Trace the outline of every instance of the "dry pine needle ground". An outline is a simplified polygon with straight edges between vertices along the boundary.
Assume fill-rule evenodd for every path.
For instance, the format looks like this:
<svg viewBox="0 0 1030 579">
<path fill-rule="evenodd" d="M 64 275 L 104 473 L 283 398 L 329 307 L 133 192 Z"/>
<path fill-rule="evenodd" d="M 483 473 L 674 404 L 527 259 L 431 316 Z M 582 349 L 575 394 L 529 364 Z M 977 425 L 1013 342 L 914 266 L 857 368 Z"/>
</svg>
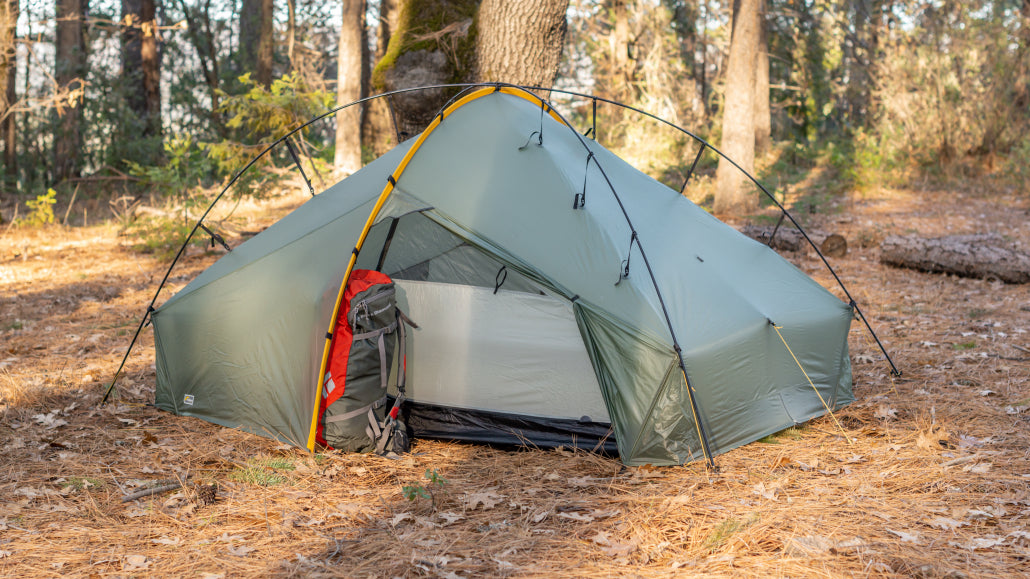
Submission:
<svg viewBox="0 0 1030 579">
<path fill-rule="evenodd" d="M 154 382 L 152 337 L 147 332 L 131 358 L 116 403 L 97 409 L 103 384 L 112 374 L 166 263 L 126 250 L 112 226 L 36 231 L 7 229 L 0 245 L 0 576 L 114 576 L 577 577 L 769 576 L 778 577 L 998 577 L 1030 574 L 1030 464 L 1030 291 L 1025 287 L 891 269 L 877 264 L 876 241 L 887 233 L 913 231 L 926 236 L 994 231 L 1030 247 L 1027 199 L 979 192 L 944 193 L 885 191 L 849 201 L 843 217 L 820 224 L 843 233 L 853 245 L 848 256 L 834 262 L 906 375 L 893 381 L 876 347 L 856 323 L 851 339 L 857 402 L 836 414 L 848 437 L 827 417 L 720 456 L 718 473 L 694 464 L 678 468 L 623 468 L 617 461 L 581 452 L 495 449 L 421 440 L 402 460 L 331 453 L 313 456 L 265 439 L 149 408 Z M 173 275 L 171 291 L 180 288 L 218 255 L 193 253 Z M 811 254 L 791 259 L 828 287 L 831 280 Z M 171 480 L 183 488 L 123 502 L 122 497 Z"/>
</svg>

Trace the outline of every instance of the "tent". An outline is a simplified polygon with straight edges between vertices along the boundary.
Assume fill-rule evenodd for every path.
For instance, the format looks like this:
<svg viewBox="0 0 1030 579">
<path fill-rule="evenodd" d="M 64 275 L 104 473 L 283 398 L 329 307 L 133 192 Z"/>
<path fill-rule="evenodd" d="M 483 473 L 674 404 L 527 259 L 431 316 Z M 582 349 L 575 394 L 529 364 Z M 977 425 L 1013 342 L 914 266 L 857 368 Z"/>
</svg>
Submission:
<svg viewBox="0 0 1030 579">
<path fill-rule="evenodd" d="M 714 456 L 853 401 L 847 339 L 854 310 L 763 244 L 749 239 L 573 129 L 545 102 L 521 88 L 496 86 L 472 90 L 446 107 L 419 137 L 406 142 L 312 199 L 260 234 L 233 249 L 152 313 L 156 345 L 158 408 L 249 431 L 313 450 L 321 381 L 338 304 L 352 269 L 378 269 L 396 280 L 398 305 L 420 326 L 408 334 L 408 422 L 417 437 L 541 446 L 609 447 L 627 464 L 671 465 Z"/>
</svg>

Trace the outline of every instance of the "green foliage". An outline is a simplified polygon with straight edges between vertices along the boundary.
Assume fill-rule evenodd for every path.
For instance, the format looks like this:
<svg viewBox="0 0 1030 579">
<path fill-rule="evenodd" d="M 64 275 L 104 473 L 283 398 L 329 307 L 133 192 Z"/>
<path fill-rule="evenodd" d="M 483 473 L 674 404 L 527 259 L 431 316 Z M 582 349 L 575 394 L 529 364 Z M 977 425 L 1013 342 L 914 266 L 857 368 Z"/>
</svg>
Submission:
<svg viewBox="0 0 1030 579">
<path fill-rule="evenodd" d="M 795 441 L 801 439 L 803 435 L 804 426 L 794 426 L 777 432 L 767 436 L 759 440 L 760 443 L 773 444 L 780 444 L 784 441 Z"/>
<path fill-rule="evenodd" d="M 737 533 L 744 530 L 759 520 L 758 514 L 753 514 L 744 520 L 739 520 L 732 518 L 725 519 L 715 526 L 705 541 L 704 547 L 709 553 L 713 553 L 717 551 L 728 542 L 730 538 Z"/>
<path fill-rule="evenodd" d="M 162 163 L 146 166 L 127 160 L 130 174 L 140 179 L 140 183 L 157 191 L 166 196 L 175 195 L 182 195 L 188 190 L 202 185 L 210 175 L 213 167 L 203 150 L 195 143 L 191 135 L 185 134 L 171 137 L 163 145 L 165 159 Z"/>
<path fill-rule="evenodd" d="M 101 489 L 107 484 L 104 480 L 91 477 L 70 477 L 66 482 L 62 484 L 62 488 L 71 489 L 75 491 L 80 491 L 92 488 Z"/>
<path fill-rule="evenodd" d="M 419 499 L 430 499 L 432 503 L 432 507 L 436 509 L 434 489 L 438 491 L 443 488 L 447 481 L 440 475 L 436 469 L 431 470 L 427 469 L 424 476 L 427 481 L 426 485 L 415 483 L 417 484 L 406 485 L 402 487 L 402 494 L 408 501 L 417 503 Z"/>
<path fill-rule="evenodd" d="M 250 459 L 246 465 L 239 466 L 229 474 L 229 479 L 238 482 L 262 486 L 273 486 L 285 483 L 288 479 L 279 471 L 294 471 L 296 467 L 292 460 L 284 457 L 258 457 Z"/>
<path fill-rule="evenodd" d="M 276 79 L 269 89 L 251 79 L 249 72 L 238 79 L 245 91 L 236 95 L 220 94 L 224 99 L 217 112 L 228 116 L 227 126 L 234 136 L 215 143 L 202 143 L 201 147 L 206 150 L 219 175 L 229 177 L 241 170 L 258 154 L 268 146 L 312 118 L 333 108 L 335 96 L 327 90 L 310 89 L 296 72 Z M 236 184 L 237 195 L 248 194 L 258 196 L 280 177 L 281 173 L 276 171 L 275 160 L 272 156 L 266 156 L 243 175 Z M 284 146 L 272 152 L 289 163 L 293 162 Z M 305 131 L 293 137 L 299 148 L 306 150 Z"/>
<path fill-rule="evenodd" d="M 974 341 L 970 341 L 962 343 L 957 343 L 952 345 L 952 349 L 958 351 L 968 350 L 976 348 L 977 344 L 975 340 Z"/>
<path fill-rule="evenodd" d="M 56 192 L 53 188 L 49 188 L 46 194 L 37 196 L 35 200 L 30 200 L 25 203 L 30 212 L 22 221 L 25 225 L 32 227 L 38 227 L 54 223 L 55 219 L 53 208 L 56 202 Z"/>
</svg>

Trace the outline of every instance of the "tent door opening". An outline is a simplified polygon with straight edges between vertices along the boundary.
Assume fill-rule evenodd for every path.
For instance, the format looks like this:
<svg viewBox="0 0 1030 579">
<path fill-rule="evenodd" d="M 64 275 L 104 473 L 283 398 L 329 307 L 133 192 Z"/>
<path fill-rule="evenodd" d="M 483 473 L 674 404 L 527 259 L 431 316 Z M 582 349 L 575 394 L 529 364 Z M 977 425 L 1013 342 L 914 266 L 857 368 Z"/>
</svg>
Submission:
<svg viewBox="0 0 1030 579">
<path fill-rule="evenodd" d="M 610 418 L 570 302 L 515 271 L 491 254 L 454 234 L 419 212 L 395 218 L 385 219 L 372 228 L 355 268 L 377 268 L 395 281 L 397 305 L 420 325 L 407 334 L 407 423 L 415 437 L 483 441 L 499 444 L 527 444 L 540 447 L 573 446 L 592 448 L 603 439 L 605 451 L 616 453 L 615 440 L 610 431 Z"/>
</svg>

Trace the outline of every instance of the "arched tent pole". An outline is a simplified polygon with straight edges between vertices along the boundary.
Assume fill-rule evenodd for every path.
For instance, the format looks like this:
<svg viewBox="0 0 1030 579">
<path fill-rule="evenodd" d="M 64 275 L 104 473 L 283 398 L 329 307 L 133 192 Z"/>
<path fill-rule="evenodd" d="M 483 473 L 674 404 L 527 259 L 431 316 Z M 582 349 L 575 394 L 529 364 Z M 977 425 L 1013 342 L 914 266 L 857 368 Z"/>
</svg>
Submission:
<svg viewBox="0 0 1030 579">
<path fill-rule="evenodd" d="M 706 148 L 712 150 L 720 157 L 730 163 L 742 173 L 767 197 L 776 205 L 781 212 L 797 229 L 815 251 L 848 299 L 850 305 L 855 311 L 877 344 L 891 368 L 891 373 L 899 378 L 902 374 L 895 364 L 858 304 L 836 272 L 818 247 L 803 228 L 784 206 L 756 178 L 734 161 L 704 139 L 690 131 L 662 118 L 632 106 L 616 101 L 593 95 L 558 89 L 545 89 L 541 87 L 521 87 L 530 90 L 551 90 L 558 93 L 592 100 L 595 108 L 594 117 L 596 123 L 596 102 L 602 102 L 627 109 L 666 125 L 687 135 L 699 143 L 701 147 L 691 169 L 691 173 Z M 596 136 L 596 126 L 594 132 Z"/>
<path fill-rule="evenodd" d="M 398 94 L 432 89 L 449 88 L 465 88 L 475 85 L 464 84 L 445 84 L 401 89 L 367 97 L 334 108 L 320 115 L 313 118 L 287 133 L 269 145 L 248 162 L 228 183 L 209 205 L 193 227 L 173 259 L 140 321 L 139 325 L 113 378 L 99 406 L 104 405 L 111 394 L 133 348 L 154 309 L 155 304 L 172 271 L 190 242 L 202 225 L 204 220 L 215 206 L 238 180 L 245 173 L 269 152 L 295 134 L 311 125 L 335 114 L 341 110 L 379 98 L 383 98 Z"/>
</svg>

